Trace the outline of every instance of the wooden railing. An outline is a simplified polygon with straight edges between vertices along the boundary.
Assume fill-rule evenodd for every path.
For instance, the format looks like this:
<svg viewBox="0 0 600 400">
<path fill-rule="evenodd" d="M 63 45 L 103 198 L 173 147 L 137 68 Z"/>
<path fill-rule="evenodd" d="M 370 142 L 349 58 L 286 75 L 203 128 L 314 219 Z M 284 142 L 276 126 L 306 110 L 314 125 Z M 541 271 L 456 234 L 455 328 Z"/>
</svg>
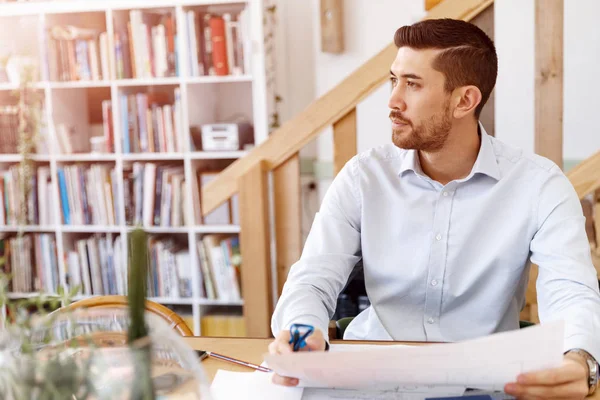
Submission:
<svg viewBox="0 0 600 400">
<path fill-rule="evenodd" d="M 302 245 L 301 241 L 299 151 L 326 128 L 333 125 L 334 155 L 334 173 L 338 172 L 349 159 L 357 153 L 356 106 L 366 97 L 389 79 L 389 69 L 397 50 L 394 44 L 390 44 L 332 89 L 276 131 L 262 144 L 221 172 L 217 178 L 202 188 L 202 212 L 206 215 L 235 194 L 239 193 L 241 225 L 240 243 L 243 260 L 241 271 L 244 302 L 244 312 L 248 337 L 268 337 L 270 333 L 270 319 L 273 308 L 272 288 L 273 279 L 277 279 L 277 286 L 280 292 L 286 278 L 289 267 L 299 258 Z M 444 0 L 429 11 L 425 19 L 450 18 L 469 21 L 492 4 L 494 0 Z M 268 175 L 273 172 L 274 211 L 276 243 L 276 278 L 271 274 L 271 245 L 268 185 Z"/>
</svg>

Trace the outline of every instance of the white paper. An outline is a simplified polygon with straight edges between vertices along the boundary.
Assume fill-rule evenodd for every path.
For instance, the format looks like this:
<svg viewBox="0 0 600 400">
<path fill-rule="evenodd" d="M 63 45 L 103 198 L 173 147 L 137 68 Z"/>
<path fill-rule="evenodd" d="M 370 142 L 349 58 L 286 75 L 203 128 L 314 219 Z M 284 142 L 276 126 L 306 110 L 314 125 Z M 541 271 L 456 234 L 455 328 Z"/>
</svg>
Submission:
<svg viewBox="0 0 600 400">
<path fill-rule="evenodd" d="M 401 389 L 377 390 L 332 389 L 320 388 L 305 388 L 302 400 L 422 400 L 433 397 L 459 396 L 463 394 L 465 390 L 454 388 L 443 390 L 437 387 L 428 388 L 420 386 L 421 389 L 408 388 L 408 392 Z"/>
<path fill-rule="evenodd" d="M 464 389 L 456 387 L 442 387 L 419 385 L 399 385 L 394 388 L 383 390 L 372 389 L 366 390 L 319 388 L 290 388 L 272 384 L 272 373 L 254 372 L 234 372 L 219 370 L 214 378 L 211 388 L 211 394 L 214 400 L 229 400 L 233 399 L 252 400 L 264 399 L 269 400 L 274 399 L 297 400 L 367 400 L 422 400 L 429 397 L 436 397 L 458 395 L 463 393 Z M 352 352 L 368 348 L 372 345 L 338 345 L 336 350 L 341 350 L 347 346 L 352 347 Z M 267 366 L 266 362 L 260 365 Z"/>
<path fill-rule="evenodd" d="M 214 400 L 279 400 L 283 399 L 290 400 L 302 400 L 303 388 L 294 388 L 277 385 L 272 382 L 272 373 L 256 372 L 234 372 L 222 370 L 218 370 L 216 375 L 211 385 L 211 394 Z"/>
<path fill-rule="evenodd" d="M 358 388 L 375 387 L 379 389 L 391 389 L 404 384 L 454 386 L 483 388 L 501 390 L 507 382 L 513 382 L 520 373 L 543 369 L 560 367 L 563 357 L 564 323 L 561 321 L 493 335 L 463 342 L 447 344 L 433 344 L 425 346 L 393 347 L 381 346 L 361 351 L 299 352 L 282 355 L 265 355 L 265 360 L 272 369 L 280 375 L 298 377 L 307 387 Z"/>
</svg>

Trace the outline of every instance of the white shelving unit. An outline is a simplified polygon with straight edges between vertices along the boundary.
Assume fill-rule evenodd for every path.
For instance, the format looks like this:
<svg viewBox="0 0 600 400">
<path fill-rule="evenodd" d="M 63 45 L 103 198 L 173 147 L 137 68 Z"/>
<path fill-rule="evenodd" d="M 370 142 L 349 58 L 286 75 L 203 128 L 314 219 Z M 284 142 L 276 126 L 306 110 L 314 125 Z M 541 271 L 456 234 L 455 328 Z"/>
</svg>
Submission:
<svg viewBox="0 0 600 400">
<path fill-rule="evenodd" d="M 263 45 L 263 5 L 261 0 L 232 1 L 225 0 L 59 0 L 45 2 L 0 4 L 0 22 L 5 28 L 0 35 L 0 53 L 29 49 L 27 55 L 39 58 L 41 80 L 34 87 L 44 93 L 44 109 L 50 144 L 58 143 L 55 128 L 56 122 L 73 122 L 73 126 L 91 129 L 90 114 L 102 111 L 93 108 L 91 97 L 112 100 L 115 152 L 110 154 L 59 154 L 57 145 L 50 145 L 50 154 L 34 156 L 34 162 L 50 166 L 53 192 L 52 206 L 56 220 L 51 226 L 26 226 L 21 229 L 28 233 L 55 233 L 61 285 L 65 283 L 65 259 L 69 241 L 94 234 L 120 234 L 123 249 L 127 249 L 127 235 L 132 228 L 123 224 L 114 226 L 81 225 L 64 225 L 61 221 L 60 196 L 57 171 L 60 166 L 78 163 L 107 163 L 116 167 L 118 174 L 117 195 L 123 199 L 123 167 L 136 161 L 164 163 L 173 163 L 184 167 L 187 197 L 191 198 L 196 172 L 203 164 L 221 160 L 234 160 L 245 155 L 245 151 L 223 152 L 193 152 L 189 150 L 179 153 L 122 154 L 121 145 L 122 135 L 118 104 L 119 94 L 180 89 L 183 112 L 182 123 L 189 140 L 190 127 L 205 123 L 220 122 L 231 112 L 244 114 L 253 123 L 255 144 L 261 144 L 268 136 L 267 91 Z M 108 35 L 109 48 L 113 49 L 115 28 L 118 18 L 131 9 L 149 10 L 154 9 L 173 10 L 176 20 L 179 76 L 164 78 L 61 82 L 50 82 L 45 68 L 47 52 L 44 47 L 44 31 L 49 27 L 67 20 L 80 27 L 86 27 L 86 20 L 104 26 Z M 190 9 L 207 9 L 212 6 L 228 6 L 248 9 L 250 22 L 251 62 L 251 74 L 228 76 L 190 76 L 188 65 L 188 53 L 182 33 L 185 28 L 185 12 Z M 244 301 L 228 302 L 200 298 L 200 269 L 196 246 L 198 240 L 203 234 L 218 233 L 240 233 L 239 225 L 190 225 L 182 227 L 170 228 L 151 226 L 144 227 L 149 234 L 173 234 L 179 237 L 186 237 L 190 254 L 193 283 L 193 298 L 151 298 L 161 304 L 191 307 L 194 320 L 193 331 L 200 336 L 200 318 L 209 307 L 219 306 L 242 307 Z M 4 154 L 0 156 L 0 171 L 19 162 L 20 155 Z M 9 93 L 17 88 L 16 84 L 0 83 L 0 105 L 9 98 Z M 0 226 L 0 234 L 9 235 L 20 230 L 15 226 Z M 199 213 L 199 204 L 187 204 L 186 213 Z M 114 51 L 110 51 L 111 76 L 116 71 Z M 13 293 L 10 297 L 17 298 L 32 296 L 28 293 Z M 127 254 L 124 250 L 121 262 L 126 266 Z M 124 216 L 123 201 L 120 211 Z"/>
</svg>

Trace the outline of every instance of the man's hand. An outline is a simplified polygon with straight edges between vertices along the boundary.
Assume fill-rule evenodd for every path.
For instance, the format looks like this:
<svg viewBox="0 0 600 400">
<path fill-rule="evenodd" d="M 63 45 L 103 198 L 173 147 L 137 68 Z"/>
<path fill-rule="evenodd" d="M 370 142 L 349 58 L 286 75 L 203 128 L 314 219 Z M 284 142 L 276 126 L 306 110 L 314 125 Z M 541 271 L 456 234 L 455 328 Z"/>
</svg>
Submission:
<svg viewBox="0 0 600 400">
<path fill-rule="evenodd" d="M 285 354 L 293 352 L 292 346 L 289 342 L 291 337 L 289 330 L 281 330 L 275 339 L 269 346 L 269 354 Z M 323 334 L 319 329 L 315 329 L 313 333 L 305 339 L 306 345 L 301 351 L 324 351 L 326 346 Z M 294 386 L 298 385 L 298 379 L 294 378 L 280 376 L 274 373 L 273 380 L 274 383 L 286 386 Z"/>
<path fill-rule="evenodd" d="M 520 400 L 539 399 L 557 399 L 580 400 L 585 398 L 589 392 L 588 379 L 588 367 L 584 358 L 577 354 L 567 353 L 564 358 L 563 365 L 558 368 L 522 374 L 517 378 L 517 382 L 507 384 L 504 389 L 507 394 L 515 396 Z"/>
</svg>

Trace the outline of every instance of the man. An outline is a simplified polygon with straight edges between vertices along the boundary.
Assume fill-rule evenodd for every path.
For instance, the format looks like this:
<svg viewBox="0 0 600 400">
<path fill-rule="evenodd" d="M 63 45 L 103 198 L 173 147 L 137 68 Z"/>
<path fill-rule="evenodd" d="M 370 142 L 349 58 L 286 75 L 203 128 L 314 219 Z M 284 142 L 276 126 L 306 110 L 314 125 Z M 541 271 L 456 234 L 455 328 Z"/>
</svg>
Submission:
<svg viewBox="0 0 600 400">
<path fill-rule="evenodd" d="M 334 312 L 337 298 L 355 264 L 362 258 L 367 292 L 372 305 L 355 318 L 346 330 L 345 339 L 432 341 L 456 341 L 518 328 L 519 313 L 524 303 L 530 260 L 539 266 L 538 301 L 541 321 L 564 319 L 566 323 L 564 364 L 558 369 L 525 374 L 504 389 L 519 398 L 580 399 L 595 389 L 597 362 L 600 352 L 600 298 L 597 278 L 591 260 L 581 207 L 573 187 L 558 167 L 543 157 L 526 154 L 487 135 L 477 119 L 496 82 L 497 58 L 493 42 L 476 26 L 459 20 L 429 20 L 400 28 L 394 36 L 398 51 L 391 68 L 392 92 L 389 101 L 394 143 L 361 153 L 348 162 L 330 187 L 317 214 L 300 260 L 292 267 L 271 322 L 275 340 L 270 346 L 271 353 L 289 352 L 289 326 L 293 323 L 313 324 L 317 331 L 307 340 L 310 350 L 325 350 L 328 323 Z M 298 380 L 276 376 L 275 382 L 294 386 Z"/>
</svg>

